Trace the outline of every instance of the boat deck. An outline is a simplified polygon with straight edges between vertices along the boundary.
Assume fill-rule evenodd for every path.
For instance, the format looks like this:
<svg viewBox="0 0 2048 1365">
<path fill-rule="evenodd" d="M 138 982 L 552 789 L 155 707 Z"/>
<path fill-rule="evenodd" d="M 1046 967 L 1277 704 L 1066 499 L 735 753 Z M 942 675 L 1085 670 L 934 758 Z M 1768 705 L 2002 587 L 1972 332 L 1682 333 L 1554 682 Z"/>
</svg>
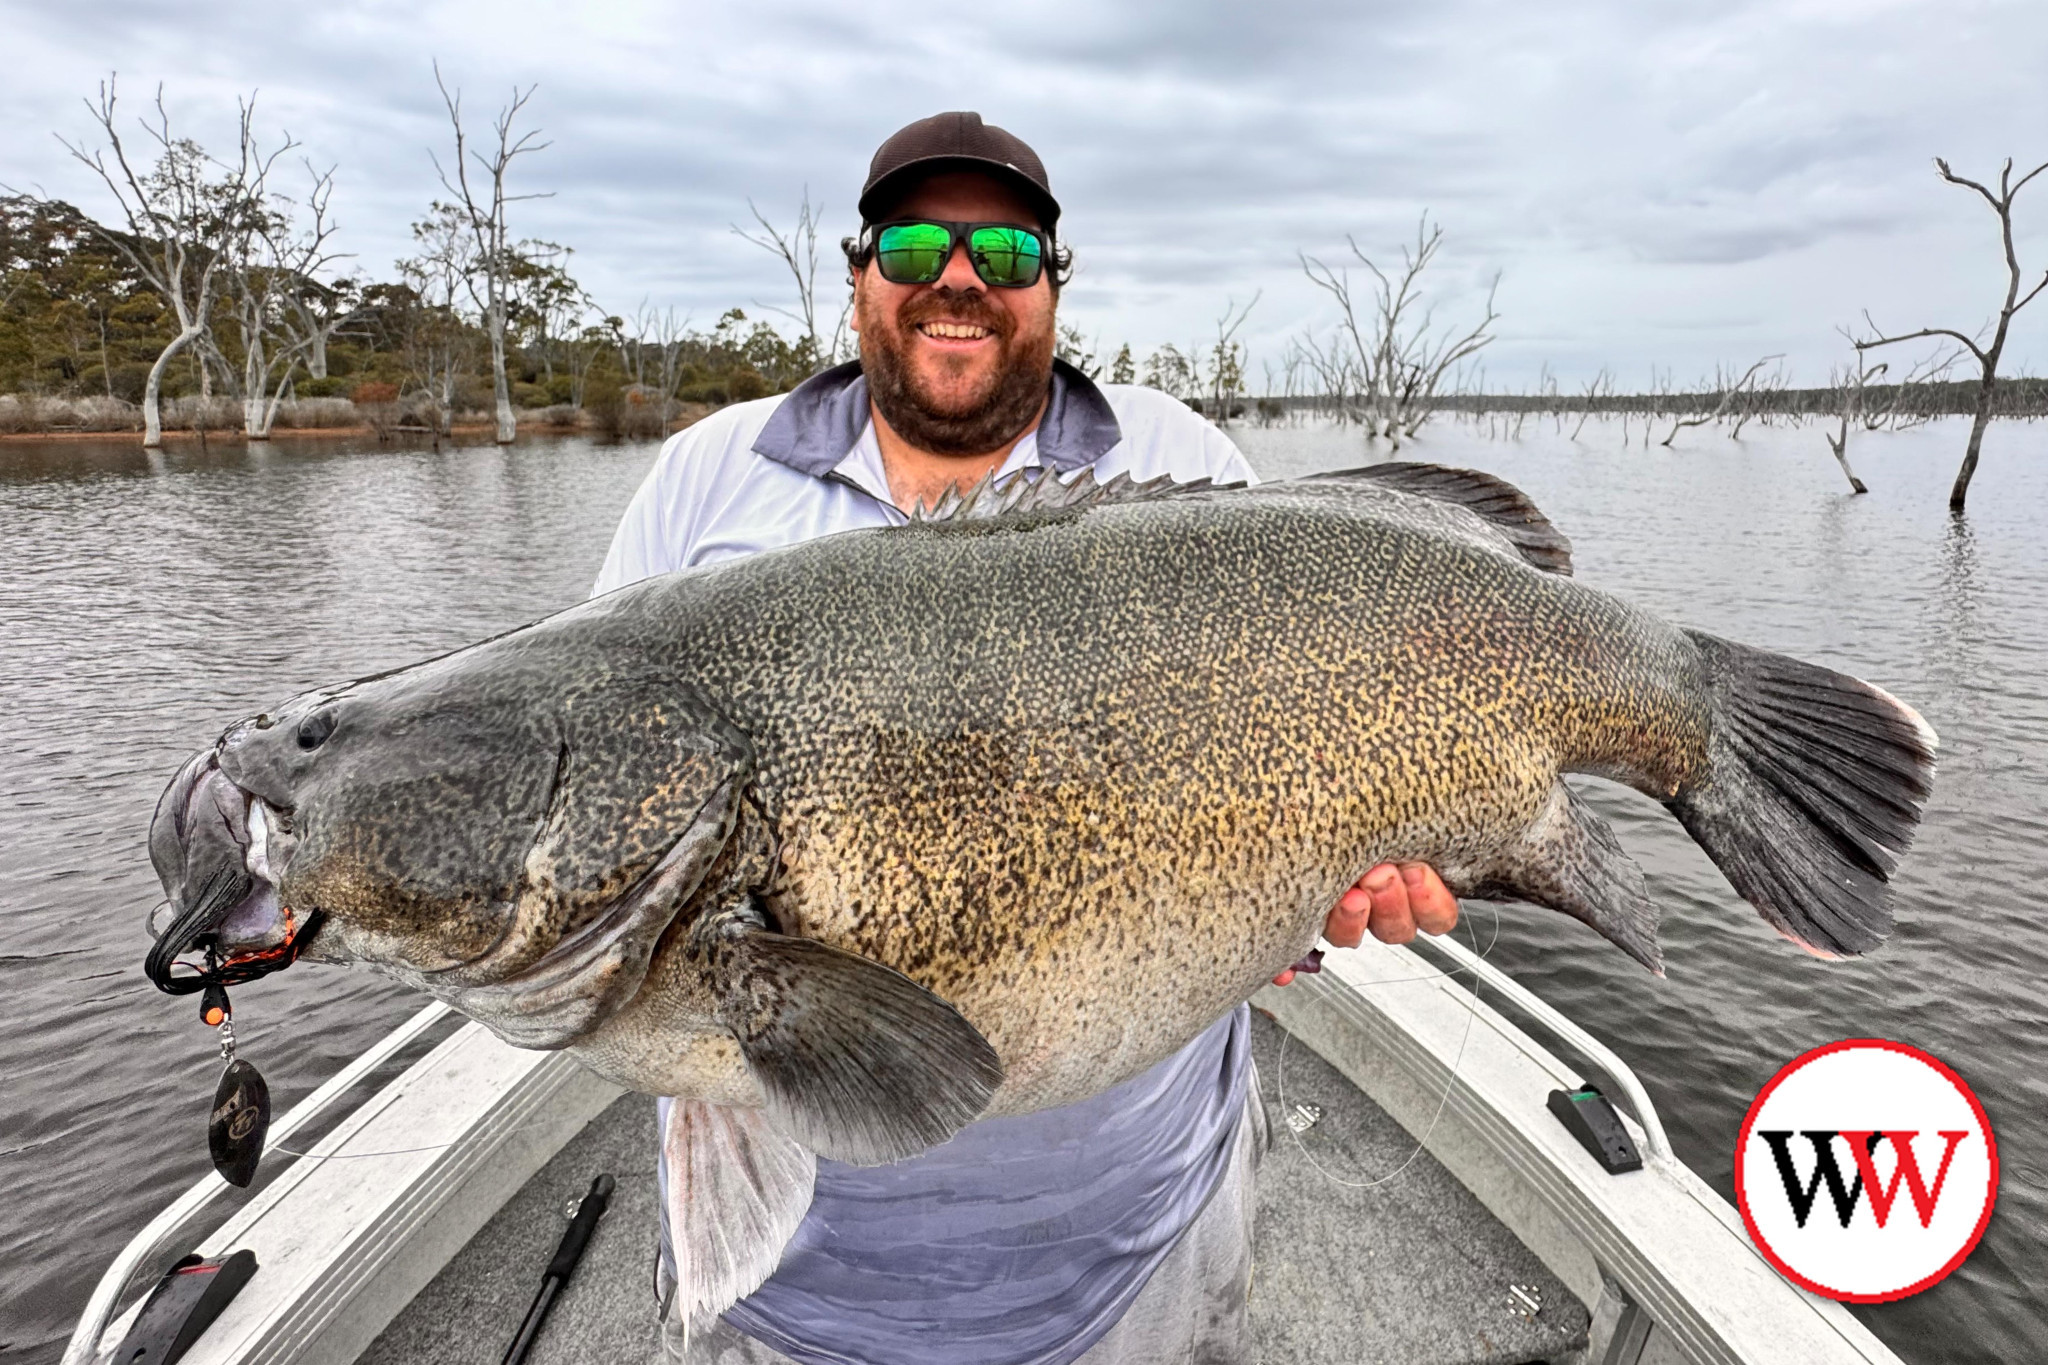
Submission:
<svg viewBox="0 0 2048 1365">
<path fill-rule="evenodd" d="M 1587 1342 L 1588 1309 L 1409 1134 L 1317 1055 L 1296 1042 L 1285 1049 L 1286 1107 L 1317 1106 L 1321 1118 L 1295 1141 L 1280 1106 L 1282 1029 L 1255 1012 L 1254 1050 L 1274 1140 L 1259 1173 L 1252 1330 L 1258 1360 L 1295 1365 L 1448 1365 L 1453 1362 L 1519 1363 L 1568 1359 Z M 575 1277 L 556 1304 L 530 1358 L 534 1365 L 659 1361 L 652 1274 L 657 1234 L 653 1100 L 630 1094 L 610 1105 L 516 1194 L 360 1356 L 361 1365 L 498 1362 L 528 1305 L 564 1228 L 563 1209 L 600 1173 L 612 1173 L 619 1186 Z M 1540 1305 L 1533 1318 L 1518 1310 L 1510 1286 L 1519 1286 Z"/>
</svg>

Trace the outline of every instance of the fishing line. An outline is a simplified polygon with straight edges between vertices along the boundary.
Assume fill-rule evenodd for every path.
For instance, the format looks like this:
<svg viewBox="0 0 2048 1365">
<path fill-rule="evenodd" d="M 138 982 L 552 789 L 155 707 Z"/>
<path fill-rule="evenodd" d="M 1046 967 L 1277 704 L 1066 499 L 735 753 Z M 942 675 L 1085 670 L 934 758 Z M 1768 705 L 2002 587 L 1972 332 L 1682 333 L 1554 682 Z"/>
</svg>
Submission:
<svg viewBox="0 0 2048 1365">
<path fill-rule="evenodd" d="M 320 1153 L 300 1151 L 278 1144 L 272 1144 L 272 1150 L 305 1160 L 322 1161 L 337 1159 L 359 1159 L 442 1151 L 457 1145 L 455 1141 L 447 1143 L 418 1147 L 371 1152 L 346 1152 Z M 524 1126 L 524 1122 L 507 1131 L 517 1131 L 518 1127 Z"/>
<path fill-rule="evenodd" d="M 1293 1033 L 1283 1026 L 1283 1036 L 1276 1062 L 1276 1096 L 1281 1110 L 1283 1123 L 1300 1153 L 1318 1173 L 1335 1185 L 1353 1189 L 1371 1189 L 1389 1183 L 1401 1175 L 1421 1153 L 1446 1107 L 1450 1093 L 1455 1088 L 1476 1012 L 1479 984 L 1475 970 L 1469 995 L 1465 1001 L 1466 1015 L 1465 1025 L 1451 1071 L 1430 1122 L 1404 1161 L 1388 1174 L 1370 1181 L 1350 1181 L 1337 1176 L 1321 1164 L 1303 1142 L 1302 1134 L 1286 1121 L 1288 1110 L 1285 1097 L 1285 1057 Z M 1486 903 L 1493 916 L 1493 933 L 1484 950 L 1479 949 L 1476 931 L 1469 922 L 1475 954 L 1483 961 L 1497 945 L 1500 929 L 1499 907 Z M 1454 972 L 1389 979 L 1372 984 L 1376 986 L 1454 978 L 1458 973 Z M 1328 1005 L 1333 996 L 1310 1000 L 1312 1005 Z"/>
</svg>

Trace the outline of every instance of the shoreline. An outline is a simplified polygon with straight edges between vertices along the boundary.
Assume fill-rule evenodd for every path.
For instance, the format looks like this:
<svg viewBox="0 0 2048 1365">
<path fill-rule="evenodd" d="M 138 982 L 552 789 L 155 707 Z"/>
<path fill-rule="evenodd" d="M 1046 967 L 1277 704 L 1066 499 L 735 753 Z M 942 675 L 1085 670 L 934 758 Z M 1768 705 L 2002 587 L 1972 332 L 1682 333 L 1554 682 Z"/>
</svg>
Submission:
<svg viewBox="0 0 2048 1365">
<path fill-rule="evenodd" d="M 368 424 L 349 426 L 274 429 L 267 439 L 252 441 L 238 429 L 207 430 L 205 441 L 257 445 L 301 438 L 326 439 L 376 436 L 376 428 Z M 135 429 L 113 429 L 96 431 L 69 430 L 0 433 L 0 444 L 26 442 L 67 442 L 132 440 L 141 449 L 142 432 Z M 517 436 L 591 434 L 588 426 L 549 425 L 536 427 L 520 426 Z M 487 438 L 496 432 L 493 422 L 456 423 L 450 431 L 441 434 L 443 439 L 482 434 Z M 200 434 L 188 429 L 164 430 L 163 442 L 197 443 Z M 434 433 L 417 430 L 391 431 L 391 439 L 432 440 Z M 676 423 L 658 435 L 661 440 L 693 423 Z"/>
</svg>

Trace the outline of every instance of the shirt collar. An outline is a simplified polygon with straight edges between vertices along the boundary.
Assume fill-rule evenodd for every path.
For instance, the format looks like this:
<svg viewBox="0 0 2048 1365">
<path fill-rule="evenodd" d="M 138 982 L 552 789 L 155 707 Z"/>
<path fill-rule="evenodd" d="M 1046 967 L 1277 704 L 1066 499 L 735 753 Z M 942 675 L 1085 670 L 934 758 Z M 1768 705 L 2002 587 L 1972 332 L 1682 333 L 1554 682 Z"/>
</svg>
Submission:
<svg viewBox="0 0 2048 1365">
<path fill-rule="evenodd" d="M 858 359 L 817 373 L 793 389 L 774 411 L 751 448 L 757 454 L 819 479 L 834 470 L 852 449 L 869 420 L 868 390 Z M 1036 434 L 1040 462 L 1064 474 L 1092 464 L 1122 440 L 1120 426 L 1103 393 L 1087 376 L 1063 360 L 1054 359 L 1049 402 Z"/>
</svg>

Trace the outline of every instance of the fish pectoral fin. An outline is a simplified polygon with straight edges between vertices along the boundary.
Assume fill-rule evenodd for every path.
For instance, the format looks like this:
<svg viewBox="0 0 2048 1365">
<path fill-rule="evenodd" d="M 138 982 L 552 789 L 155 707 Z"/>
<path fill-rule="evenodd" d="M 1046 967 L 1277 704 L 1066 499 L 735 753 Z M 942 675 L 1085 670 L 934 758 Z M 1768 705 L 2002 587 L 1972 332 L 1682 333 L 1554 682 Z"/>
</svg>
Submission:
<svg viewBox="0 0 2048 1365">
<path fill-rule="evenodd" d="M 668 1174 L 664 1211 L 676 1275 L 676 1290 L 671 1309 L 678 1327 L 701 1329 L 731 1305 L 756 1290 L 772 1274 L 813 1201 L 817 1157 L 794 1138 L 778 1130 L 763 1111 L 678 1099 L 671 1103 L 662 1139 Z"/>
<path fill-rule="evenodd" d="M 942 1143 L 985 1110 L 1004 1074 L 991 1044 L 948 1002 L 890 967 L 819 942 L 772 932 L 752 896 L 708 911 L 691 928 L 689 949 L 716 1000 L 721 1024 L 733 1032 L 774 1122 L 815 1152 L 850 1164 L 873 1165 L 901 1159 Z"/>
<path fill-rule="evenodd" d="M 1497 860 L 1475 888 L 1458 893 L 1488 899 L 1518 899 L 1561 911 L 1592 927 L 1658 976 L 1663 975 L 1657 910 L 1648 897 L 1641 868 L 1625 851 L 1610 826 L 1560 781 L 1521 840 Z"/>
</svg>

